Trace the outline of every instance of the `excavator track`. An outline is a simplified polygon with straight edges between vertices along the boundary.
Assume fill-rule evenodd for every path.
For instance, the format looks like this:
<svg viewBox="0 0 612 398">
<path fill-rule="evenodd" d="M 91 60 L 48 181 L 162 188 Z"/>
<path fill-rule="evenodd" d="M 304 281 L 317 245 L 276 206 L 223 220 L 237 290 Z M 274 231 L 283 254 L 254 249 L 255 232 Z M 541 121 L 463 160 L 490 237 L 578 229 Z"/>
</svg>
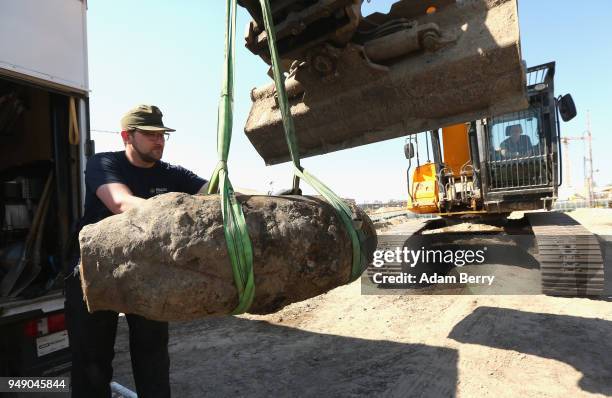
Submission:
<svg viewBox="0 0 612 398">
<path fill-rule="evenodd" d="M 426 228 L 427 224 L 430 220 L 422 219 L 411 223 L 402 224 L 399 229 L 395 228 L 392 232 L 379 234 L 377 238 L 378 239 L 377 250 L 382 251 L 393 251 L 397 248 L 403 248 L 407 239 L 411 236 L 419 233 Z M 369 266 L 366 271 L 366 275 L 371 281 L 375 273 L 382 273 L 386 275 L 393 276 L 399 275 L 403 272 L 402 263 L 400 262 L 385 262 L 385 264 L 380 267 Z"/>
<path fill-rule="evenodd" d="M 604 265 L 600 245 L 596 236 L 590 232 L 567 214 L 556 212 L 537 212 L 526 214 L 536 239 L 541 273 L 542 293 L 549 295 L 570 296 L 594 296 L 603 294 L 604 286 Z"/>
<path fill-rule="evenodd" d="M 529 225 L 524 224 L 526 233 L 531 228 L 535 247 L 529 250 L 539 264 L 541 277 L 541 292 L 546 295 L 579 297 L 586 296 L 598 296 L 604 293 L 604 264 L 600 244 L 596 236 L 567 214 L 558 212 L 535 212 L 525 214 Z M 399 247 L 403 247 L 406 241 L 412 236 L 420 234 L 431 225 L 432 220 L 424 220 L 420 222 L 408 223 L 400 229 L 394 228 L 392 232 L 384 233 L 378 236 L 378 250 L 392 251 Z M 370 281 L 375 273 L 381 272 L 387 275 L 399 275 L 403 272 L 402 264 L 397 262 L 387 262 L 381 267 L 369 266 L 366 274 Z"/>
</svg>

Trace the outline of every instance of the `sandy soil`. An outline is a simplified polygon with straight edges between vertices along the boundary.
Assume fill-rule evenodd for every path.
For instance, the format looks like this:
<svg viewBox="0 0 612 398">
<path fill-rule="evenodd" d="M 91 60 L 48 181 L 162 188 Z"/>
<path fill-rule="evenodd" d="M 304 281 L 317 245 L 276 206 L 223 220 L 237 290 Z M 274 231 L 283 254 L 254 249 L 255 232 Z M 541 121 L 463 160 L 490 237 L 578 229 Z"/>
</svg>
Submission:
<svg viewBox="0 0 612 398">
<path fill-rule="evenodd" d="M 175 397 L 230 396 L 363 396 L 378 395 L 394 397 L 571 397 L 612 395 L 612 303 L 604 300 L 539 296 L 362 296 L 358 281 L 310 300 L 291 305 L 272 315 L 228 317 L 172 324 L 170 347 L 172 365 L 171 378 L 173 393 Z M 133 389 L 127 340 L 127 326 L 122 317 L 118 334 L 115 380 Z M 612 235 L 612 210 L 578 217 L 592 223 L 594 232 Z M 612 256 L 606 255 L 608 265 Z"/>
</svg>

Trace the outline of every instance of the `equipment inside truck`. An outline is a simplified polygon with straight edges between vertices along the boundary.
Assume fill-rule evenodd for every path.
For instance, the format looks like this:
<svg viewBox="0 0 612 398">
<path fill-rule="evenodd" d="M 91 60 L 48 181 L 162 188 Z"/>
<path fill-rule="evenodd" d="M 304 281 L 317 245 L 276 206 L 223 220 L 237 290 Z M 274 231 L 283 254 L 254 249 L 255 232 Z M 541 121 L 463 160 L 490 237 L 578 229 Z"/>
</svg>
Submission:
<svg viewBox="0 0 612 398">
<path fill-rule="evenodd" d="M 0 215 L 1 219 L 0 248 L 0 292 L 3 301 L 19 296 L 30 298 L 62 286 L 60 274 L 66 260 L 70 230 L 78 216 L 78 161 L 75 145 L 69 144 L 69 96 L 5 80 L 0 82 L 0 136 L 2 143 L 0 150 Z"/>
<path fill-rule="evenodd" d="M 42 375 L 57 374 L 69 368 L 68 342 L 63 311 L 63 272 L 69 264 L 73 228 L 79 217 L 80 198 L 78 114 L 74 99 L 66 93 L 15 80 L 0 78 L 0 232 L 0 328 L 3 338 L 0 344 L 1 367 L 4 375 L 17 374 Z"/>
</svg>

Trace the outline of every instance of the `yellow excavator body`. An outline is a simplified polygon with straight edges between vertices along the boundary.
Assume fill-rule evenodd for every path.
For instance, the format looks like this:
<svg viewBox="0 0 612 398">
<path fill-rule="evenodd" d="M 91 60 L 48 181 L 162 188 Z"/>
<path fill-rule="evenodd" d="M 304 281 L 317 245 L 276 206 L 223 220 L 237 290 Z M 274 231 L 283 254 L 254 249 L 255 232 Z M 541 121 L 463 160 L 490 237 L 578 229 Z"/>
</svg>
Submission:
<svg viewBox="0 0 612 398">
<path fill-rule="evenodd" d="M 409 211 L 420 214 L 443 214 L 439 206 L 440 195 L 439 188 L 439 177 L 435 162 L 428 162 L 422 165 L 418 165 L 413 172 L 409 189 L 408 205 L 407 206 Z M 443 155 L 442 162 L 445 168 L 443 171 L 447 179 L 452 172 L 452 178 L 459 180 L 463 171 L 464 175 L 470 177 L 473 171 L 471 167 L 466 167 L 470 162 L 470 153 L 468 133 L 469 125 L 467 122 L 448 126 L 442 128 L 442 139 Z"/>
<path fill-rule="evenodd" d="M 412 179 L 412 183 L 409 188 L 410 191 L 407 206 L 409 211 L 420 214 L 439 213 L 438 202 L 438 188 L 436 174 L 436 164 L 430 162 L 416 167 L 413 173 Z"/>
<path fill-rule="evenodd" d="M 442 135 L 444 163 L 452 172 L 454 177 L 459 177 L 463 166 L 470 162 L 470 154 L 468 136 L 468 130 L 469 124 L 463 123 L 442 128 Z"/>
</svg>

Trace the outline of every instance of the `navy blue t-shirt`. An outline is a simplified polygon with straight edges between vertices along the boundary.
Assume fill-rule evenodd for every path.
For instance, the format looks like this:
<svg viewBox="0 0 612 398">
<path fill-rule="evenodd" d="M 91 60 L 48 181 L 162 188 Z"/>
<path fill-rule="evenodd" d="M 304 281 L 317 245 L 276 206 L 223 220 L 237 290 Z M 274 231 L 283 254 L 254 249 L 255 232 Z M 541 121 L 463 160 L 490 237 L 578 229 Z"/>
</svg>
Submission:
<svg viewBox="0 0 612 398">
<path fill-rule="evenodd" d="M 88 160 L 85 172 L 86 195 L 85 199 L 84 214 L 79 226 L 79 230 L 86 225 L 95 223 L 113 214 L 96 195 L 96 191 L 100 186 L 110 183 L 123 183 L 132 191 L 133 195 L 145 199 L 168 192 L 181 192 L 195 195 L 207 181 L 187 169 L 160 161 L 156 162 L 152 168 L 142 168 L 132 165 L 126 157 L 125 151 L 100 153 L 96 154 Z"/>
</svg>

